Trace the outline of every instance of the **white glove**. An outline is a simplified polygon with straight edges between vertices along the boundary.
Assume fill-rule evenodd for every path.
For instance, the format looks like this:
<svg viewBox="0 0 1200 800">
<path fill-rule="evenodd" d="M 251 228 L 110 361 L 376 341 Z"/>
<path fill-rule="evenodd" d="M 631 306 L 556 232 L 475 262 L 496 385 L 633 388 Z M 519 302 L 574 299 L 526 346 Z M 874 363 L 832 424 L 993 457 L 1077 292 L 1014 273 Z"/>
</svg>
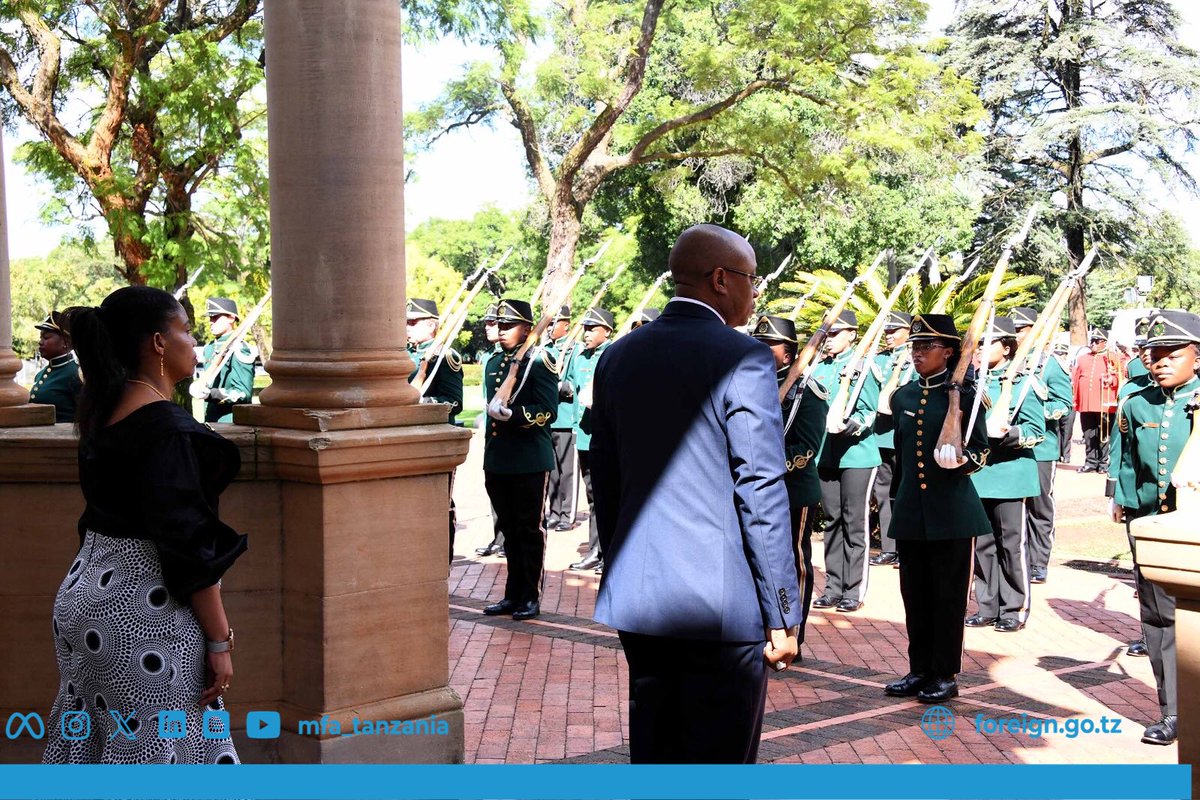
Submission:
<svg viewBox="0 0 1200 800">
<path fill-rule="evenodd" d="M 498 397 L 490 402 L 487 409 L 488 416 L 499 421 L 508 421 L 512 416 L 512 410 L 502 403 Z"/>
<path fill-rule="evenodd" d="M 1197 481 L 1194 474 L 1189 475 L 1187 471 L 1177 471 L 1171 474 L 1171 483 L 1177 489 L 1193 489 L 1200 488 L 1200 482 Z"/>
<path fill-rule="evenodd" d="M 848 424 L 846 420 L 838 418 L 839 419 L 827 419 L 827 432 L 831 434 L 841 434 L 847 430 Z"/>
<path fill-rule="evenodd" d="M 987 434 L 989 438 L 998 439 L 1003 439 L 1010 429 L 1010 426 L 1001 421 L 994 421 L 989 419 L 987 422 Z"/>
<path fill-rule="evenodd" d="M 589 381 L 587 385 L 583 387 L 579 394 L 579 401 L 582 406 L 588 409 L 592 408 L 593 402 L 593 382 Z"/>
<path fill-rule="evenodd" d="M 948 470 L 952 470 L 962 466 L 967 462 L 967 457 L 959 455 L 953 445 L 948 444 L 940 446 L 935 450 L 934 457 L 935 462 L 942 468 Z"/>
<path fill-rule="evenodd" d="M 189 394 L 196 399 L 207 399 L 209 395 L 210 389 L 201 382 L 197 380 L 193 380 L 189 388 Z"/>
</svg>

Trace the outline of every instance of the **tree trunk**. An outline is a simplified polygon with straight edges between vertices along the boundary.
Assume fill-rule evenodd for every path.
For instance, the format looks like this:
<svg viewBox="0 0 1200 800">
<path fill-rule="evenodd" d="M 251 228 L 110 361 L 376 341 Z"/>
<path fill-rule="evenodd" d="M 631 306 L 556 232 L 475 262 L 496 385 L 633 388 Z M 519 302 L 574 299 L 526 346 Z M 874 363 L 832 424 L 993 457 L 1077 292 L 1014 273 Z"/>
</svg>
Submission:
<svg viewBox="0 0 1200 800">
<path fill-rule="evenodd" d="M 1085 167 L 1082 136 L 1076 131 L 1069 144 L 1066 196 L 1066 221 L 1064 230 L 1070 270 L 1076 269 L 1085 257 L 1085 220 L 1083 171 Z M 1073 345 L 1086 345 L 1088 324 L 1086 313 L 1086 292 L 1085 281 L 1079 281 L 1071 290 L 1068 306 L 1070 340 Z M 1081 107 L 1081 68 L 1078 61 L 1064 61 L 1060 66 L 1065 98 L 1065 103 L 1068 111 Z M 1062 7 L 1062 24 L 1065 29 L 1069 21 L 1082 19 L 1084 13 L 1081 0 L 1067 0 Z"/>
<path fill-rule="evenodd" d="M 553 205 L 550 211 L 550 233 L 549 250 L 547 258 L 547 278 L 541 301 L 543 309 L 548 309 L 548 305 L 561 293 L 575 268 L 575 257 L 582 226 L 582 208 L 570 199 L 564 199 L 560 196 Z"/>
</svg>

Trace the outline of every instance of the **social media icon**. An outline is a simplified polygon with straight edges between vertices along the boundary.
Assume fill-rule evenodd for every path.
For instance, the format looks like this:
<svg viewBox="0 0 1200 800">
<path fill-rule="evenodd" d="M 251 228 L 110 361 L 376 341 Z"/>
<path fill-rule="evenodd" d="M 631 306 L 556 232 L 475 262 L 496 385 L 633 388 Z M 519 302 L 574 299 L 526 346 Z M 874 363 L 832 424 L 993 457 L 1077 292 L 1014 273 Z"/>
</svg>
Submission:
<svg viewBox="0 0 1200 800">
<path fill-rule="evenodd" d="M 118 735 L 123 736 L 126 741 L 136 741 L 136 730 L 138 726 L 134 724 L 136 712 L 130 712 L 124 716 L 118 711 L 113 708 L 108 710 L 116 725 L 116 729 L 109 735 L 109 741 L 115 740 Z"/>
<path fill-rule="evenodd" d="M 24 733 L 28 733 L 31 738 L 41 740 L 45 735 L 45 723 L 39 714 L 33 713 L 26 714 L 14 711 L 9 717 L 5 729 L 6 737 L 10 740 L 15 740 Z"/>
<path fill-rule="evenodd" d="M 221 739 L 230 737 L 230 716 L 227 711 L 219 710 L 205 710 L 203 717 L 202 737 L 206 739 Z"/>
<path fill-rule="evenodd" d="M 186 712 L 178 710 L 165 710 L 158 713 L 158 735 L 160 739 L 181 739 L 186 738 Z"/>
<path fill-rule="evenodd" d="M 281 730 L 281 718 L 279 712 L 269 711 L 254 711 L 248 713 L 246 719 L 246 733 L 249 738 L 258 739 L 268 739 L 279 738 Z"/>
<path fill-rule="evenodd" d="M 67 711 L 60 717 L 60 731 L 63 739 L 69 741 L 83 741 L 90 737 L 92 729 L 92 722 L 90 714 L 85 711 Z"/>
</svg>

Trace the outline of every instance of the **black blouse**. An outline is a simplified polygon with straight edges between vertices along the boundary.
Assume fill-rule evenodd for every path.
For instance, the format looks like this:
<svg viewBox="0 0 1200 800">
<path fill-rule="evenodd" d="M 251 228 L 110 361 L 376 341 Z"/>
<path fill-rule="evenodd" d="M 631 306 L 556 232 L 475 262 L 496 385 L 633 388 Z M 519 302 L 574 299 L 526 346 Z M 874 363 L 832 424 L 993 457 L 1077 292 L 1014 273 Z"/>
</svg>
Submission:
<svg viewBox="0 0 1200 800">
<path fill-rule="evenodd" d="M 236 446 L 201 424 L 172 402 L 159 401 L 141 407 L 117 422 L 97 432 L 90 442 L 80 444 L 79 455 L 80 484 L 87 504 L 78 526 L 81 542 L 87 530 L 115 538 L 135 538 L 153 541 L 160 557 L 166 588 L 181 603 L 187 604 L 193 592 L 214 585 L 247 547 L 247 540 L 218 518 L 218 498 L 240 470 L 240 456 Z"/>
</svg>

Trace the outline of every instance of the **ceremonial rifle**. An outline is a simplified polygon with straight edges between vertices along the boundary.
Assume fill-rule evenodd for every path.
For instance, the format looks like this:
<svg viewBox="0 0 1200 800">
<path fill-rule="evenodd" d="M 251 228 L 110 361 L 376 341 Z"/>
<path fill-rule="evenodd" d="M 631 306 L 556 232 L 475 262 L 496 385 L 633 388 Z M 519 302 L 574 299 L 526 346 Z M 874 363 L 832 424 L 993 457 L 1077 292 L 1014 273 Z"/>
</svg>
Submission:
<svg viewBox="0 0 1200 800">
<path fill-rule="evenodd" d="M 919 271 L 934 250 L 935 244 L 925 252 L 915 265 L 905 272 L 892 289 L 848 362 L 840 377 L 840 384 L 827 414 L 827 427 L 844 424 L 851 414 L 864 385 L 869 369 L 887 318 L 909 280 Z M 858 380 L 851 394 L 850 386 L 857 376 Z"/>
<path fill-rule="evenodd" d="M 980 258 L 978 255 L 963 273 L 952 277 L 943 291 L 942 298 L 935 304 L 929 313 L 944 313 L 949 302 L 952 298 L 958 287 L 967 281 L 980 262 Z"/>
<path fill-rule="evenodd" d="M 513 358 L 508 374 L 497 390 L 492 402 L 498 401 L 501 405 L 508 406 L 517 388 L 517 376 L 520 365 L 529 352 L 537 343 L 544 332 L 552 323 L 560 307 L 568 301 L 576 285 L 584 273 L 602 254 L 607 247 L 607 242 L 595 256 L 582 264 L 578 270 L 571 276 L 552 304 L 546 306 L 539 321 L 532 327 L 528 336 Z"/>
<path fill-rule="evenodd" d="M 864 282 L 875 270 L 883 260 L 887 250 L 881 251 L 868 269 L 848 283 L 840 297 L 827 311 L 820 326 L 812 335 L 804 347 L 797 355 L 779 389 L 779 398 L 782 403 L 788 396 L 792 388 L 807 369 L 826 339 L 829 331 L 849 302 L 858 286 Z"/>
<path fill-rule="evenodd" d="M 792 260 L 793 256 L 790 252 L 780 264 L 777 269 L 768 275 L 760 278 L 757 282 L 755 289 L 758 294 L 762 294 L 766 289 L 786 268 Z"/>
<path fill-rule="evenodd" d="M 668 270 L 659 275 L 651 287 L 644 295 L 638 304 L 622 325 L 614 339 L 629 332 L 633 325 L 645 310 L 654 296 L 659 290 L 662 284 L 671 274 Z"/>
<path fill-rule="evenodd" d="M 1042 353 L 1058 326 L 1058 322 L 1073 287 L 1085 278 L 1099 252 L 1099 245 L 1092 247 L 1081 264 L 1064 277 L 1027 336 L 1017 349 L 1002 379 L 1000 394 L 989 413 L 991 419 L 1010 425 L 1032 385 L 1032 380 L 1039 367 Z M 1030 374 L 1015 405 L 1012 404 L 1013 388 L 1017 377 L 1024 368 L 1028 368 Z M 1032 367 L 1027 363 L 1031 353 L 1035 359 Z"/>
<path fill-rule="evenodd" d="M 269 290 L 234 331 L 228 340 L 213 360 L 199 375 L 192 383 L 189 392 L 193 397 L 200 398 L 206 397 L 212 388 L 216 378 L 224 365 L 232 355 L 236 346 L 242 341 L 264 310 L 273 292 Z"/>
<path fill-rule="evenodd" d="M 463 280 L 453 296 L 443 307 L 443 319 L 450 319 L 457 308 L 457 304 L 462 296 L 480 277 L 487 269 L 485 258 L 480 263 L 476 270 Z M 499 270 L 512 252 L 511 246 L 490 271 L 494 272 Z"/>
<path fill-rule="evenodd" d="M 414 381 L 420 388 L 420 396 L 424 397 L 431 387 L 437 371 L 465 322 L 471 305 L 481 290 L 487 284 L 489 277 L 495 274 L 494 269 L 498 269 L 504 262 L 503 258 L 494 268 L 486 270 L 475 283 L 457 312 L 451 317 L 446 317 L 446 323 L 440 327 L 431 346 L 422 361 Z M 434 362 L 431 368 L 430 361 Z"/>
<path fill-rule="evenodd" d="M 943 447 L 952 447 L 955 461 L 961 460 L 963 451 L 961 395 L 962 383 L 994 306 L 997 293 L 1013 251 L 1027 236 L 1040 207 L 1035 203 L 1029 210 L 1022 228 L 1008 241 L 995 266 L 984 293 L 961 342 L 959 360 L 948 386 L 949 404 L 943 426 L 938 439 L 935 452 L 940 452 Z"/>
<path fill-rule="evenodd" d="M 583 331 L 582 316 L 579 322 L 574 325 L 563 342 L 560 352 L 564 357 L 558 366 L 558 372 L 560 379 L 564 372 L 575 343 L 581 338 Z M 609 278 L 604 281 L 585 307 L 584 316 L 591 308 L 596 307 L 610 286 L 624 270 L 627 265 L 622 263 Z"/>
<path fill-rule="evenodd" d="M 814 281 L 809 291 L 800 298 L 794 305 L 789 315 L 789 319 L 794 322 L 797 320 L 799 313 L 807 303 L 815 294 L 821 282 L 817 277 Z"/>
<path fill-rule="evenodd" d="M 188 289 L 192 287 L 205 267 L 201 266 L 195 271 L 181 287 L 174 292 L 174 297 L 176 300 L 180 300 Z"/>
</svg>

